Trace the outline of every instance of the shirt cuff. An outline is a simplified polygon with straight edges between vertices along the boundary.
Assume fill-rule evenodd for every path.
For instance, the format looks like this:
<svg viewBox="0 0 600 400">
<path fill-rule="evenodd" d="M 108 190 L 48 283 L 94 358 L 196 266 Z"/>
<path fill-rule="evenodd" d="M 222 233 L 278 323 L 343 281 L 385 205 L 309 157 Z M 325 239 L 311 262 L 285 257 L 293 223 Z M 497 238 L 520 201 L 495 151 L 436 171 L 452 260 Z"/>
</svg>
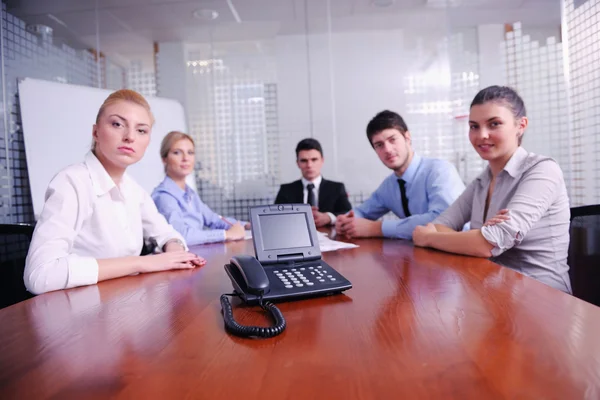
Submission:
<svg viewBox="0 0 600 400">
<path fill-rule="evenodd" d="M 382 233 L 384 237 L 393 238 L 397 238 L 398 236 L 396 229 L 397 227 L 398 221 L 396 220 L 383 220 L 382 223 L 381 230 L 382 228 Z"/>
<path fill-rule="evenodd" d="M 228 226 L 231 224 L 232 225 L 238 223 L 244 226 L 248 223 L 249 223 L 249 221 L 237 220 L 233 218 L 220 217 L 223 221 L 224 219 Z M 228 229 L 230 228 L 225 228 Z"/>
<path fill-rule="evenodd" d="M 187 238 L 187 242 L 192 246 L 208 244 L 213 243 L 222 242 L 226 240 L 226 229 L 199 229 L 191 231 Z"/>
<path fill-rule="evenodd" d="M 519 230 L 514 228 L 505 222 L 500 224 L 491 226 L 483 226 L 480 230 L 483 236 L 490 244 L 494 245 L 494 247 L 491 251 L 492 256 L 496 257 L 513 247 L 521 243 L 523 236 Z"/>
<path fill-rule="evenodd" d="M 99 267 L 96 259 L 92 257 L 81 257 L 73 255 L 68 258 L 68 267 L 69 273 L 66 288 L 70 288 L 94 284 L 98 282 Z"/>
<path fill-rule="evenodd" d="M 337 217 L 336 219 L 336 217 L 333 213 L 329 212 L 325 213 L 330 217 L 331 220 L 330 225 L 335 225 Z"/>
</svg>

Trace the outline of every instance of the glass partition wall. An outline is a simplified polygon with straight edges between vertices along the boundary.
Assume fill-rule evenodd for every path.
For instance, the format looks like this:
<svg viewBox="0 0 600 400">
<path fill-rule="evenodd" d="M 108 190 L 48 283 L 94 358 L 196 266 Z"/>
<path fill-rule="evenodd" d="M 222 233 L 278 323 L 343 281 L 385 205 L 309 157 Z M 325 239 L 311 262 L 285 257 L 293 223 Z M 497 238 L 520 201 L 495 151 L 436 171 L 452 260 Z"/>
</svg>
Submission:
<svg viewBox="0 0 600 400">
<path fill-rule="evenodd" d="M 469 103 L 479 89 L 493 84 L 512 85 L 524 96 L 531 122 L 523 143 L 528 150 L 553 156 L 565 171 L 573 205 L 599 201 L 594 129 L 600 124 L 598 81 L 598 0 L 474 2 L 453 0 L 288 0 L 265 0 L 189 2 L 131 0 L 126 3 L 101 2 L 97 5 L 73 1 L 58 5 L 35 1 L 8 1 L 3 8 L 1 60 L 3 107 L 0 141 L 0 217 L 6 222 L 33 222 L 18 105 L 17 80 L 25 76 L 112 89 L 128 87 L 150 96 L 170 97 L 182 102 L 187 112 L 189 133 L 196 139 L 196 175 L 199 194 L 218 213 L 245 218 L 248 205 L 272 202 L 280 184 L 300 178 L 294 150 L 298 140 L 313 136 L 324 146 L 323 177 L 345 183 L 353 206 L 361 203 L 390 172 L 379 160 L 366 139 L 365 126 L 376 113 L 387 108 L 403 115 L 411 132 L 415 151 L 424 156 L 445 158 L 452 162 L 468 184 L 484 166 L 467 139 Z"/>
</svg>

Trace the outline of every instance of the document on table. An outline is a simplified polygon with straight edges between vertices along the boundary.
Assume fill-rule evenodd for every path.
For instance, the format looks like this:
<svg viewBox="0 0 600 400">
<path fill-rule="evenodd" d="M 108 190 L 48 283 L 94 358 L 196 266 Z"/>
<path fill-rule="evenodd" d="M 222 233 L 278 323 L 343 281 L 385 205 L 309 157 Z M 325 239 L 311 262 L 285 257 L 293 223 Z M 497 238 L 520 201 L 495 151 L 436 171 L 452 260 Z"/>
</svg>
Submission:
<svg viewBox="0 0 600 400">
<path fill-rule="evenodd" d="M 344 249 L 355 248 L 360 246 L 355 244 L 338 241 L 333 240 L 328 237 L 327 234 L 319 231 L 317 231 L 318 236 L 319 240 L 319 245 L 321 252 L 334 251 Z"/>
</svg>

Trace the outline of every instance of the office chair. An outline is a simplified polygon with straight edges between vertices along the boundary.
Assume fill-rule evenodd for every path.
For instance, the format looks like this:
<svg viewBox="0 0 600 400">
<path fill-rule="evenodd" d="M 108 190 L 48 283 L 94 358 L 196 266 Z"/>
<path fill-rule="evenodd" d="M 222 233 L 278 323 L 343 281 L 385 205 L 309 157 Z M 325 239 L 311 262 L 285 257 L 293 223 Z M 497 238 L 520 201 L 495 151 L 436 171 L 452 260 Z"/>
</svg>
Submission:
<svg viewBox="0 0 600 400">
<path fill-rule="evenodd" d="M 569 272 L 574 296 L 591 303 L 600 306 L 600 205 L 590 205 L 571 208 L 570 240 L 568 262 L 570 268 Z"/>
<path fill-rule="evenodd" d="M 0 309 L 27 299 L 34 296 L 26 290 L 23 280 L 25 261 L 34 229 L 34 225 L 20 224 L 0 224 Z"/>
</svg>

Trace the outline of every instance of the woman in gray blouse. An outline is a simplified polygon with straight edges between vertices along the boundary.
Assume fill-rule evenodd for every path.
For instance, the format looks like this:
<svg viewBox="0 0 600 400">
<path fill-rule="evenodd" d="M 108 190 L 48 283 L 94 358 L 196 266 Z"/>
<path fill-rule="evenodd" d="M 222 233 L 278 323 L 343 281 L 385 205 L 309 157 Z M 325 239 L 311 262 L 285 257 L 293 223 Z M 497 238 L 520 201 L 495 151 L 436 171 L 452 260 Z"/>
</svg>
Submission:
<svg viewBox="0 0 600 400">
<path fill-rule="evenodd" d="M 570 210 L 568 196 L 561 169 L 554 159 L 528 152 L 520 146 L 528 121 L 523 100 L 512 88 L 493 86 L 480 91 L 471 103 L 469 121 L 470 129 L 469 138 L 476 151 L 488 164 L 484 171 L 473 181 L 453 204 L 430 224 L 417 227 L 413 234 L 413 241 L 417 246 L 430 247 L 449 252 L 488 258 L 497 263 L 515 270 L 562 291 L 571 293 L 567 261 L 569 241 Z M 472 226 L 470 231 L 460 232 L 467 221 Z"/>
</svg>

